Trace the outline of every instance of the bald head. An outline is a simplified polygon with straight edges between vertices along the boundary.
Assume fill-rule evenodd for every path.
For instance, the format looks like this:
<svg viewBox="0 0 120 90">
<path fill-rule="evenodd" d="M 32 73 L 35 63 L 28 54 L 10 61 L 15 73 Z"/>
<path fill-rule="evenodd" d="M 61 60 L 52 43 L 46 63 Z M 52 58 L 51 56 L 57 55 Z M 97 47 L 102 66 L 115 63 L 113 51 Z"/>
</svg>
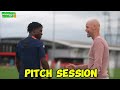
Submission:
<svg viewBox="0 0 120 90">
<path fill-rule="evenodd" d="M 89 20 L 87 23 L 87 24 L 91 24 L 90 25 L 95 27 L 100 28 L 100 24 L 98 20 L 96 19 L 91 19 L 93 20 Z"/>
<path fill-rule="evenodd" d="M 99 21 L 97 19 L 93 19 L 88 21 L 87 20 L 86 26 L 86 30 L 88 38 L 89 37 L 93 37 L 99 35 L 100 25 Z"/>
</svg>

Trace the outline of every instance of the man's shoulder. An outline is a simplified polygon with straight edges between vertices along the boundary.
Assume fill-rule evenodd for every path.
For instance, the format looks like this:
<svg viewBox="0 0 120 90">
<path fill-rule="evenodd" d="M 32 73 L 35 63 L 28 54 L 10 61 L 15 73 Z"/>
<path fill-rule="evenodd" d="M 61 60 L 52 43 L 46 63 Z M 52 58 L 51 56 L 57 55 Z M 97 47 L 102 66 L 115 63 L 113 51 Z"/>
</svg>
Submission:
<svg viewBox="0 0 120 90">
<path fill-rule="evenodd" d="M 106 40 L 102 37 L 101 36 L 97 37 L 94 41 L 95 42 L 104 42 Z"/>
<path fill-rule="evenodd" d="M 21 39 L 17 44 L 17 46 L 20 46 L 27 38 L 28 37 Z"/>
<path fill-rule="evenodd" d="M 30 39 L 31 44 L 35 46 L 43 45 L 43 42 L 40 40 L 36 39 L 32 39 L 31 41 Z"/>
<path fill-rule="evenodd" d="M 98 42 L 103 40 L 102 37 L 99 37 L 95 38 L 94 42 Z"/>
<path fill-rule="evenodd" d="M 107 45 L 108 46 L 107 42 L 103 37 L 99 37 L 95 39 L 94 42 L 95 45 L 103 45 L 103 46 Z"/>
<path fill-rule="evenodd" d="M 100 37 L 96 38 L 94 41 L 94 45 L 99 45 L 104 43 L 104 40 Z"/>
<path fill-rule="evenodd" d="M 27 37 L 19 41 L 17 45 L 18 47 L 24 44 L 25 43 L 29 43 L 30 46 L 34 46 L 37 47 L 43 46 L 43 41 L 42 40 L 34 39 L 30 37 Z"/>
</svg>

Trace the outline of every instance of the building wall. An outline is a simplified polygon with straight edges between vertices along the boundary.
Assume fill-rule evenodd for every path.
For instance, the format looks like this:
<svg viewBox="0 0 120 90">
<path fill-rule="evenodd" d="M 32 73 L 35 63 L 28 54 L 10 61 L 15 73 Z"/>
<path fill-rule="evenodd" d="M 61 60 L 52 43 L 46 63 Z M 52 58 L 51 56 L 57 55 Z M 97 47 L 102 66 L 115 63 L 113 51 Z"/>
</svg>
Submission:
<svg viewBox="0 0 120 90">
<path fill-rule="evenodd" d="M 82 58 L 86 59 L 88 56 L 88 49 L 79 49 L 75 48 L 77 49 L 71 48 L 67 49 L 56 49 L 55 51 L 55 55 L 53 55 L 57 58 L 58 57 L 65 57 L 78 58 Z M 52 55 L 53 53 L 51 48 L 49 51 L 48 49 L 48 54 L 50 59 L 52 59 Z"/>
</svg>

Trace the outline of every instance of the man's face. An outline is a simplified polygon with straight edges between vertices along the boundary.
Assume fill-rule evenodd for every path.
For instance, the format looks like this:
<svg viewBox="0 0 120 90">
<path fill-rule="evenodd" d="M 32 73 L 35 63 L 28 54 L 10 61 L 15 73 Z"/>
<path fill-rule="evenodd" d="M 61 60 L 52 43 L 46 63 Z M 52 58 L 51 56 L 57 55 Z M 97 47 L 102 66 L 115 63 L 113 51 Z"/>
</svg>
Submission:
<svg viewBox="0 0 120 90">
<path fill-rule="evenodd" d="M 92 37 L 93 35 L 93 25 L 89 23 L 87 23 L 86 26 L 87 37 Z"/>
<path fill-rule="evenodd" d="M 42 30 L 43 32 L 42 28 L 44 27 L 41 27 L 34 30 L 34 36 L 38 39 L 40 40 L 42 36 Z"/>
</svg>

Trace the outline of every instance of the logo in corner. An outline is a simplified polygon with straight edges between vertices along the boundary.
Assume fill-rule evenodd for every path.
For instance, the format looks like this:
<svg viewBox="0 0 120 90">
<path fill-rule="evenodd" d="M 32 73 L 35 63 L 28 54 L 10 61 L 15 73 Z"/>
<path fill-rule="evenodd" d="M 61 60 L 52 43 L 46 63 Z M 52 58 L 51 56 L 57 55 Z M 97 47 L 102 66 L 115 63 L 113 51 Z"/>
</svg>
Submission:
<svg viewBox="0 0 120 90">
<path fill-rule="evenodd" d="M 2 18 L 16 18 L 16 12 L 2 12 Z"/>
</svg>

